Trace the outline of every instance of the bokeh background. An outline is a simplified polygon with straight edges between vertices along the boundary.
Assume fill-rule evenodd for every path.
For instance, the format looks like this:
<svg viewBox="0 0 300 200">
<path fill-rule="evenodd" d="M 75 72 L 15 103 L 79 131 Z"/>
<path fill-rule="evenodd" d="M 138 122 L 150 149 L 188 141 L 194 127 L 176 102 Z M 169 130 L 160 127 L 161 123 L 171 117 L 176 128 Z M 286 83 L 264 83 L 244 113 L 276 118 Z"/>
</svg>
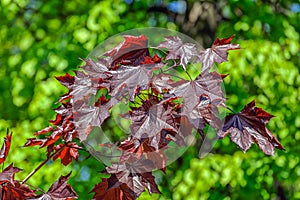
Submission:
<svg viewBox="0 0 300 200">
<path fill-rule="evenodd" d="M 299 73 L 300 63 L 299 41 L 300 23 L 300 3 L 296 0 L 277 1 L 247 0 L 194 1 L 126 0 L 108 0 L 98 1 L 74 0 L 70 1 L 52 0 L 1 0 L 0 9 L 0 136 L 4 138 L 7 127 L 13 132 L 12 148 L 4 168 L 12 162 L 24 171 L 17 174 L 17 179 L 22 179 L 46 157 L 45 150 L 37 147 L 23 148 L 26 138 L 31 138 L 33 133 L 49 125 L 48 120 L 53 119 L 55 114 L 53 109 L 58 106 L 55 102 L 67 90 L 53 77 L 70 73 L 80 65 L 79 57 L 85 58 L 98 43 L 113 35 L 126 30 L 142 27 L 162 27 L 179 31 L 192 37 L 205 47 L 209 47 L 215 38 L 236 35 L 234 42 L 241 44 L 242 50 L 230 52 L 229 61 L 218 66 L 218 72 L 231 74 L 224 80 L 229 106 L 237 111 L 250 101 L 256 99 L 257 105 L 276 116 L 268 124 L 269 129 L 273 132 L 285 147 L 287 151 L 276 151 L 275 157 L 266 157 L 255 144 L 245 155 L 227 137 L 215 145 L 210 155 L 201 159 L 197 158 L 201 141 L 192 147 L 178 160 L 168 167 L 165 175 L 157 171 L 156 176 L 162 194 L 149 196 L 146 191 L 139 199 L 196 199 L 300 199 L 300 77 Z M 29 180 L 29 184 L 46 190 L 61 175 L 73 171 L 70 183 L 82 199 L 90 199 L 93 195 L 88 193 L 100 179 L 100 172 L 104 167 L 94 158 L 82 153 L 78 161 L 65 168 L 59 161 L 50 162 Z"/>
</svg>

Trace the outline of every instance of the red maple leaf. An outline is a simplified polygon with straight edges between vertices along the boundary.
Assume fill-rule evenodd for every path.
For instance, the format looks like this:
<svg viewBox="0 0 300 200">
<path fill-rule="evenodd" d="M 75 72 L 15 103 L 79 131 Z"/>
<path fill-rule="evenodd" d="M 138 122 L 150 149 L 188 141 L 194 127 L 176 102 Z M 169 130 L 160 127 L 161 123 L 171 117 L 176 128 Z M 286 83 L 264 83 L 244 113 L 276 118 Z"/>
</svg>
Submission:
<svg viewBox="0 0 300 200">
<path fill-rule="evenodd" d="M 172 113 L 171 107 L 166 107 L 165 104 L 172 100 L 169 99 L 161 101 L 154 95 L 150 95 L 147 99 L 143 100 L 141 107 L 132 107 L 130 111 L 126 115 L 122 115 L 125 117 L 133 121 L 130 127 L 131 131 L 131 136 L 138 139 L 147 138 L 151 138 L 155 136 L 163 129 L 167 129 L 176 132 L 177 128 L 174 117 Z M 157 147 L 158 143 L 153 147 Z"/>
<path fill-rule="evenodd" d="M 151 77 L 152 79 L 151 72 L 154 70 L 162 67 L 163 65 L 160 63 L 156 63 L 154 64 L 147 64 L 132 66 L 121 66 L 118 70 L 114 71 L 111 71 L 112 75 L 111 84 L 113 91 L 109 94 L 112 96 L 117 98 L 123 95 L 128 92 L 129 98 L 132 102 L 138 90 L 146 90 L 151 82 Z"/>
<path fill-rule="evenodd" d="M 107 173 L 112 174 L 108 181 L 108 185 L 107 190 L 113 188 L 119 188 L 122 184 L 126 184 L 132 197 L 135 199 L 146 189 L 148 190 L 150 194 L 155 193 L 160 193 L 156 184 L 154 180 L 154 177 L 151 172 L 154 168 L 153 163 L 146 159 L 137 159 L 130 162 L 114 163 L 109 167 L 105 168 Z"/>
<path fill-rule="evenodd" d="M 121 185 L 120 183 L 118 187 L 115 187 L 117 186 L 109 188 L 109 185 L 115 185 L 111 182 L 118 182 L 117 178 L 113 175 L 109 178 L 107 179 L 105 178 L 101 180 L 103 181 L 97 184 L 96 184 L 91 192 L 94 192 L 93 200 L 133 200 L 137 198 L 134 198 L 134 193 L 128 188 L 126 184 L 122 183 Z"/>
<path fill-rule="evenodd" d="M 8 155 L 10 148 L 11 143 L 12 133 L 9 134 L 9 130 L 7 130 L 6 137 L 5 135 L 4 142 L 0 151 L 0 164 L 2 164 L 4 162 Z"/>
<path fill-rule="evenodd" d="M 44 134 L 52 132 L 51 134 L 42 139 L 35 138 L 31 138 L 27 139 L 27 142 L 23 145 L 26 147 L 31 146 L 35 146 L 39 145 L 41 147 L 39 148 L 46 147 L 47 147 L 48 153 L 47 157 L 48 156 L 53 152 L 54 148 L 53 148 L 55 143 L 60 139 L 62 139 L 66 142 L 70 142 L 75 138 L 76 138 L 78 134 L 75 128 L 75 126 L 73 122 L 73 116 L 72 105 L 69 103 L 63 103 L 61 106 L 54 110 L 57 112 L 56 120 L 52 120 L 52 123 L 57 126 L 54 128 L 51 126 L 47 127 L 42 130 L 35 133 L 35 135 L 44 135 Z"/>
<path fill-rule="evenodd" d="M 150 160 L 145 160 L 141 159 L 143 160 L 136 160 L 136 162 L 132 162 L 128 163 L 126 162 L 114 164 L 111 166 L 106 168 L 106 171 L 111 174 L 115 175 L 118 181 L 109 187 L 114 187 L 119 185 L 121 183 L 125 183 L 130 190 L 134 192 L 135 196 L 137 197 L 147 188 L 150 194 L 155 193 L 160 193 L 154 180 L 154 176 L 153 176 L 151 171 L 154 169 L 151 162 L 148 161 Z"/>
<path fill-rule="evenodd" d="M 232 38 L 235 36 L 230 36 L 230 37 L 222 39 L 216 39 L 213 44 L 212 47 L 201 51 L 200 52 L 198 56 L 197 61 L 202 63 L 202 72 L 209 71 L 209 70 L 213 65 L 215 62 L 220 63 L 224 62 L 228 60 L 228 50 L 240 49 L 240 48 L 239 44 L 231 44 Z"/>
<path fill-rule="evenodd" d="M 59 180 L 52 184 L 48 191 L 44 194 L 36 196 L 36 197 L 29 200 L 44 200 L 48 199 L 55 200 L 70 200 L 77 199 L 78 197 L 78 196 L 71 186 L 68 184 L 67 183 L 68 180 L 71 174 L 71 171 L 68 175 L 59 177 Z"/>
<path fill-rule="evenodd" d="M 54 131 L 51 135 L 47 136 L 46 139 L 31 138 L 27 139 L 27 141 L 24 145 L 24 147 L 33 146 L 39 145 L 42 149 L 42 147 L 47 147 L 53 144 L 58 140 L 59 140 L 61 136 L 61 132 L 57 131 Z M 42 131 L 38 131 L 41 132 L 47 132 L 43 130 L 40 130 Z M 47 126 L 46 130 L 48 128 Z"/>
<path fill-rule="evenodd" d="M 162 171 L 165 171 L 167 158 L 165 154 L 164 153 L 165 148 L 161 147 L 162 148 L 157 149 L 150 144 L 150 138 L 146 138 L 141 143 L 138 139 L 134 139 L 130 138 L 120 143 L 119 149 L 123 150 L 122 156 L 120 157 L 120 161 L 123 162 L 127 160 L 141 159 L 142 155 L 144 159 L 148 159 L 149 160 L 153 163 L 156 169 L 162 169 Z"/>
<path fill-rule="evenodd" d="M 255 107 L 255 100 L 246 105 L 243 110 L 236 114 L 231 114 L 226 116 L 224 125 L 223 130 L 218 132 L 219 136 L 224 137 L 230 132 L 231 140 L 239 146 L 244 152 L 248 150 L 255 141 L 261 150 L 267 155 L 274 155 L 274 147 L 278 149 L 284 150 L 284 148 L 273 134 L 266 127 L 266 123 L 274 116 L 265 111 L 260 108 Z"/>
<path fill-rule="evenodd" d="M 116 69 L 118 64 L 127 65 L 132 65 L 134 66 L 139 64 L 143 61 L 146 56 L 149 56 L 148 45 L 148 38 L 144 35 L 136 36 L 124 35 L 124 41 L 109 51 L 104 54 L 104 56 L 107 56 L 108 63 L 112 66 L 113 70 L 115 67 Z"/>
<path fill-rule="evenodd" d="M 161 62 L 161 58 L 156 54 L 155 53 L 153 58 L 149 56 L 144 57 L 144 61 L 139 64 L 149 64 L 160 63 Z"/>
<path fill-rule="evenodd" d="M 23 200 L 28 199 L 35 196 L 35 195 L 34 191 L 29 188 L 25 185 L 18 183 L 20 182 L 15 181 L 13 186 L 11 183 L 5 184 L 7 185 L 0 186 L 0 199 L 7 200 Z"/>
<path fill-rule="evenodd" d="M 29 188 L 25 185 L 18 182 L 19 181 L 14 180 L 14 174 L 22 170 L 16 167 L 13 167 L 13 164 L 11 164 L 0 173 L 0 199 L 7 200 L 22 200 L 26 199 L 30 197 L 34 197 L 35 195 L 34 191 Z"/>
<path fill-rule="evenodd" d="M 221 87 L 221 83 L 223 80 L 223 76 L 219 74 L 216 72 L 210 72 L 202 74 L 201 74 L 194 80 L 183 80 L 176 82 L 170 86 L 172 86 L 172 88 L 169 92 L 174 94 L 177 97 L 182 97 L 184 101 L 183 104 L 183 114 L 189 116 L 194 108 L 198 104 L 200 96 L 204 94 L 205 95 L 209 97 L 212 102 L 218 102 L 219 105 L 224 105 L 225 99 L 224 94 Z"/>
<path fill-rule="evenodd" d="M 189 121 L 198 131 L 204 139 L 204 135 L 203 130 L 205 126 L 205 124 L 209 124 L 212 127 L 217 129 L 217 130 L 221 128 L 222 124 L 222 123 L 218 116 L 219 112 L 217 106 L 220 103 L 216 100 L 214 100 L 218 102 L 211 102 L 209 97 L 205 94 L 200 95 L 200 96 L 198 104 L 196 105 L 188 117 Z"/>
<path fill-rule="evenodd" d="M 166 48 L 168 52 L 167 53 L 166 60 L 174 59 L 178 59 L 179 60 L 179 64 L 182 65 L 183 68 L 186 72 L 186 67 L 189 62 L 194 58 L 196 57 L 198 53 L 196 47 L 196 45 L 192 43 L 183 43 L 181 39 L 177 36 L 170 36 L 165 38 L 166 41 L 160 43 L 158 47 L 161 48 Z"/>
<path fill-rule="evenodd" d="M 70 143 L 66 145 L 64 144 L 60 144 L 55 147 L 55 150 L 60 152 L 54 156 L 53 159 L 53 160 L 57 160 L 55 159 L 59 158 L 61 159 L 61 163 L 66 166 L 67 165 L 72 162 L 72 159 L 77 160 L 79 156 L 78 151 L 79 148 L 80 150 L 80 147 L 74 143 Z"/>
<path fill-rule="evenodd" d="M 63 76 L 59 76 L 55 77 L 61 84 L 68 88 L 72 85 L 73 85 L 75 81 L 75 77 L 70 75 L 67 73 Z"/>
</svg>

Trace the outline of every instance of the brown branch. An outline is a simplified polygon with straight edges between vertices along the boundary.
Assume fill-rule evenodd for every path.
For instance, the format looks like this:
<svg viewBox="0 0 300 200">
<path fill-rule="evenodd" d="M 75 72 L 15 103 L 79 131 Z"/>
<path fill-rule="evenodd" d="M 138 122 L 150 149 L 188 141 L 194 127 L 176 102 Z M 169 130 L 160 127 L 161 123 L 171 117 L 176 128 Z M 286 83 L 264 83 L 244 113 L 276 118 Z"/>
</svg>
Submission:
<svg viewBox="0 0 300 200">
<path fill-rule="evenodd" d="M 64 149 L 62 148 L 60 148 L 60 149 L 52 154 L 45 160 L 32 171 L 31 172 L 31 173 L 27 175 L 21 183 L 22 184 L 23 184 L 30 178 L 43 166 L 53 157 L 59 153 Z"/>
</svg>

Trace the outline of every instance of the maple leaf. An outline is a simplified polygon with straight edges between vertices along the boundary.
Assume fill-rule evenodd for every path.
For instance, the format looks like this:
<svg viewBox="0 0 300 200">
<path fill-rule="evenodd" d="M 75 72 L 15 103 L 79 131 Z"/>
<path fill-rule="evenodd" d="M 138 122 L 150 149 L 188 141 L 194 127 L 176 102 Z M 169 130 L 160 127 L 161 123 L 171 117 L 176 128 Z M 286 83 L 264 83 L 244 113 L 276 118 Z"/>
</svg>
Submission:
<svg viewBox="0 0 300 200">
<path fill-rule="evenodd" d="M 14 174 L 22 170 L 16 167 L 13 167 L 13 164 L 11 164 L 0 173 L 0 199 L 9 199 L 20 200 L 27 199 L 27 198 L 35 196 L 35 195 L 34 191 L 29 188 L 25 185 L 22 184 L 15 180 L 14 179 Z"/>
<path fill-rule="evenodd" d="M 106 171 L 111 174 L 115 176 L 117 181 L 113 181 L 109 182 L 108 188 L 119 187 L 123 182 L 134 194 L 134 198 L 138 197 L 144 191 L 146 187 L 150 194 L 155 193 L 160 193 L 156 184 L 154 178 L 151 171 L 155 168 L 154 167 L 153 163 L 149 160 L 145 159 L 136 159 L 136 160 L 129 162 L 114 163 L 112 166 L 106 167 Z"/>
<path fill-rule="evenodd" d="M 222 123 L 218 116 L 218 109 L 216 105 L 220 104 L 218 103 L 220 102 L 211 102 L 210 98 L 205 94 L 200 95 L 200 96 L 198 104 L 195 106 L 188 118 L 190 122 L 198 131 L 204 139 L 204 135 L 203 130 L 205 126 L 205 124 L 209 124 L 212 128 L 220 129 L 222 125 Z"/>
<path fill-rule="evenodd" d="M 230 132 L 231 140 L 239 146 L 244 152 L 248 150 L 255 141 L 261 150 L 267 155 L 274 155 L 274 147 L 278 149 L 284 150 L 284 148 L 277 139 L 266 127 L 266 123 L 274 116 L 265 111 L 260 108 L 255 107 L 255 100 L 246 105 L 239 113 L 226 116 L 224 125 L 223 130 L 218 132 L 219 137 L 224 137 Z"/>
<path fill-rule="evenodd" d="M 69 88 L 74 84 L 75 80 L 74 76 L 72 76 L 67 73 L 63 76 L 59 76 L 55 77 L 61 84 L 68 88 Z"/>
<path fill-rule="evenodd" d="M 69 103 L 62 103 L 62 105 L 56 109 L 55 110 L 57 114 L 56 119 L 51 121 L 56 127 L 49 126 L 35 133 L 36 136 L 41 135 L 52 132 L 52 133 L 44 138 L 45 139 L 31 138 L 27 139 L 27 141 L 24 145 L 24 147 L 33 146 L 37 146 L 39 144 L 40 148 L 47 147 L 47 157 L 49 157 L 54 150 L 54 145 L 59 139 L 63 139 L 64 142 L 70 142 L 75 138 L 76 138 L 78 134 L 74 124 L 73 121 L 73 116 L 72 105 Z"/>
<path fill-rule="evenodd" d="M 164 153 L 165 148 L 161 148 L 157 149 L 150 144 L 150 138 L 147 138 L 140 142 L 138 139 L 134 138 L 135 139 L 129 138 L 128 139 L 120 143 L 119 149 L 123 150 L 122 156 L 120 157 L 120 161 L 123 162 L 127 160 L 132 160 L 132 156 L 135 159 L 140 159 L 143 155 L 144 159 L 146 159 L 150 160 L 154 165 L 156 169 L 162 169 L 162 171 L 165 171 L 167 158 L 165 154 Z"/>
<path fill-rule="evenodd" d="M 87 139 L 88 136 L 93 127 L 97 126 L 101 126 L 101 124 L 105 121 L 106 117 L 107 119 L 110 115 L 109 111 L 117 102 L 114 98 L 102 104 L 101 102 L 98 106 L 96 101 L 96 106 L 89 106 L 83 107 L 79 109 L 76 109 L 76 112 L 74 112 L 74 120 L 76 125 L 76 129 L 78 133 L 78 138 L 79 138 L 81 142 Z"/>
<path fill-rule="evenodd" d="M 59 180 L 52 184 L 48 191 L 44 194 L 36 196 L 35 198 L 31 198 L 30 200 L 68 200 L 77 199 L 78 197 L 78 196 L 71 186 L 68 184 L 67 183 L 68 180 L 71 174 L 71 171 L 68 175 L 59 177 Z"/>
<path fill-rule="evenodd" d="M 130 111 L 126 115 L 122 115 L 126 118 L 132 120 L 132 123 L 130 127 L 131 131 L 131 135 L 135 138 L 139 139 L 147 137 L 153 137 L 157 135 L 162 129 L 167 129 L 171 130 L 175 132 L 177 131 L 176 126 L 177 125 L 170 123 L 175 120 L 173 118 L 172 111 L 170 108 L 166 108 L 164 104 L 170 100 L 170 99 L 165 100 L 160 102 L 155 95 L 150 95 L 148 99 L 144 100 L 142 105 L 139 107 L 132 107 Z M 153 146 L 156 147 L 158 146 Z"/>
<path fill-rule="evenodd" d="M 13 186 L 11 183 L 5 184 L 7 185 L 0 186 L 0 199 L 7 200 L 24 200 L 35 196 L 35 195 L 34 191 L 29 188 L 25 185 L 18 183 L 20 182 L 15 181 Z"/>
<path fill-rule="evenodd" d="M 153 58 L 149 56 L 145 56 L 144 59 L 144 61 L 139 64 L 149 64 L 160 63 L 161 62 L 161 58 L 156 54 L 154 54 Z"/>
<path fill-rule="evenodd" d="M 139 64 L 144 61 L 144 57 L 149 56 L 148 45 L 148 40 L 146 36 L 144 35 L 136 36 L 124 35 L 124 41 L 103 55 L 108 57 L 106 58 L 110 65 L 114 68 L 119 64 L 126 65 L 132 65 L 134 66 Z"/>
<path fill-rule="evenodd" d="M 218 102 L 218 105 L 224 105 L 225 99 L 224 94 L 221 87 L 222 77 L 222 75 L 221 75 L 216 72 L 210 72 L 208 73 L 201 74 L 194 80 L 181 80 L 171 85 L 173 87 L 169 92 L 174 94 L 177 97 L 182 97 L 184 101 L 183 106 L 183 112 L 182 114 L 189 116 L 194 108 L 198 103 L 200 96 L 204 94 L 209 97 L 212 102 Z"/>
<path fill-rule="evenodd" d="M 57 131 L 54 131 L 51 135 L 46 137 L 46 139 L 42 139 L 32 138 L 27 139 L 27 141 L 24 145 L 24 147 L 33 146 L 39 145 L 41 147 L 39 148 L 46 147 L 47 147 L 53 144 L 58 140 L 59 140 L 61 136 L 61 132 Z"/>
<path fill-rule="evenodd" d="M 134 194 L 127 186 L 125 183 L 119 184 L 118 188 L 117 186 L 109 188 L 109 185 L 115 185 L 111 183 L 114 182 L 114 183 L 118 182 L 118 181 L 115 175 L 111 175 L 111 177 L 107 179 L 107 178 L 102 179 L 102 182 L 96 184 L 91 192 L 94 192 L 93 200 L 132 200 L 136 199 Z"/>
<path fill-rule="evenodd" d="M 74 103 L 77 103 L 77 101 L 82 101 L 86 99 L 86 98 L 96 94 L 99 89 L 107 87 L 105 86 L 107 85 L 103 85 L 103 81 L 101 78 L 91 79 L 88 75 L 83 73 L 84 72 L 76 71 L 75 83 L 69 90 L 69 94 L 72 98 L 74 101 Z"/>
<path fill-rule="evenodd" d="M 108 71 L 109 64 L 106 60 L 99 58 L 98 58 L 97 62 L 94 61 L 90 59 L 81 59 L 87 64 L 81 67 L 85 72 L 86 72 L 89 77 L 97 78 L 106 79 L 110 77 L 110 75 Z"/>
<path fill-rule="evenodd" d="M 6 183 L 8 182 L 12 184 L 13 186 L 14 184 L 14 177 L 15 173 L 16 173 L 20 171 L 22 170 L 16 167 L 13 167 L 13 164 L 12 164 L 10 165 L 3 170 L 0 174 L 0 184 Z"/>
<path fill-rule="evenodd" d="M 87 125 L 98 126 L 110 115 L 108 111 L 112 106 L 109 101 L 106 105 L 98 101 L 93 108 L 89 103 L 89 98 L 95 96 L 98 91 L 103 88 L 110 89 L 110 85 L 108 81 L 111 77 L 110 73 L 108 71 L 108 63 L 100 57 L 97 62 L 90 59 L 82 59 L 85 63 L 85 65 L 81 67 L 85 72 L 77 71 L 75 78 L 67 74 L 65 76 L 57 77 L 60 82 L 69 89 L 68 93 L 62 96 L 60 100 L 64 104 L 54 111 L 57 111 L 56 119 L 51 121 L 50 122 L 57 126 L 53 131 L 52 136 L 62 137 L 65 142 L 70 142 L 77 137 L 82 141 L 86 139 L 88 132 L 86 132 Z M 46 141 L 32 140 L 28 141 L 27 145 L 31 145 L 40 144 L 41 147 L 53 145 L 52 144 L 57 141 L 48 137 Z M 46 128 L 39 132 L 44 133 L 52 131 L 52 130 Z M 72 98 L 72 104 L 64 102 L 65 101 Z"/>
<path fill-rule="evenodd" d="M 172 85 L 176 84 L 175 83 L 171 78 L 171 75 L 167 74 L 159 74 L 155 76 L 154 76 L 151 84 L 152 84 L 159 93 L 166 93 L 170 91 L 173 87 Z"/>
<path fill-rule="evenodd" d="M 34 135 L 38 136 L 36 135 L 43 135 L 43 134 L 51 132 L 53 129 L 53 127 L 51 126 L 49 126 L 39 131 L 34 134 Z M 54 123 L 58 123 L 56 119 L 54 122 Z"/>
<path fill-rule="evenodd" d="M 78 150 L 80 147 L 74 143 L 70 143 L 66 145 L 64 144 L 60 144 L 55 147 L 55 150 L 60 152 L 54 156 L 53 159 L 53 160 L 57 160 L 55 159 L 59 158 L 61 159 L 61 163 L 66 166 L 73 161 L 72 160 L 72 159 L 77 160 L 79 156 L 78 151 Z"/>
<path fill-rule="evenodd" d="M 4 162 L 8 155 L 10 148 L 11 143 L 12 133 L 9 134 L 9 130 L 7 130 L 6 137 L 5 135 L 4 142 L 0 151 L 0 164 L 2 164 Z"/>
<path fill-rule="evenodd" d="M 111 71 L 111 72 L 113 76 L 111 82 L 112 87 L 114 88 L 112 92 L 111 91 L 111 96 L 118 97 L 125 93 L 128 93 L 130 101 L 133 101 L 136 93 L 137 89 L 142 90 L 146 90 L 151 81 L 151 72 L 154 70 L 159 68 L 163 66 L 160 62 L 159 64 L 151 64 L 132 66 L 121 66 L 118 70 L 114 71 Z"/>
<path fill-rule="evenodd" d="M 179 59 L 179 64 L 182 65 L 183 68 L 186 72 L 186 67 L 188 63 L 192 60 L 192 58 L 196 57 L 198 53 L 196 47 L 196 45 L 192 43 L 183 43 L 181 39 L 177 36 L 170 36 L 165 38 L 166 41 L 160 43 L 158 47 L 159 48 L 167 48 L 168 52 L 166 58 L 166 60 L 175 59 Z"/>
<path fill-rule="evenodd" d="M 73 135 L 68 134 L 70 140 L 66 141 L 68 142 L 72 139 L 78 135 L 79 139 L 82 141 L 86 139 L 89 133 L 87 131 L 89 126 L 100 126 L 106 118 L 110 116 L 109 109 L 117 102 L 114 100 L 105 99 L 105 101 L 101 102 L 105 97 L 100 97 L 94 105 L 90 105 L 90 97 L 94 98 L 96 94 L 100 89 L 105 88 L 109 91 L 111 87 L 109 81 L 108 81 L 111 77 L 110 73 L 107 70 L 106 62 L 100 59 L 97 63 L 91 60 L 85 60 L 86 64 L 83 68 L 87 74 L 80 72 L 76 72 L 75 84 L 70 88 L 69 94 L 72 98 L 73 105 L 68 110 L 69 114 L 64 116 L 72 116 L 72 121 L 71 119 L 68 127 L 72 127 Z M 64 136 L 65 136 L 67 132 L 65 132 Z"/>
<path fill-rule="evenodd" d="M 222 39 L 218 39 L 218 37 L 214 42 L 211 48 L 210 48 L 200 51 L 198 56 L 197 57 L 196 61 L 202 63 L 202 73 L 209 70 L 213 65 L 215 62 L 220 63 L 224 62 L 228 60 L 228 50 L 231 50 L 240 49 L 240 45 L 238 44 L 231 44 L 231 42 L 234 36 L 230 36 L 230 37 Z"/>
</svg>

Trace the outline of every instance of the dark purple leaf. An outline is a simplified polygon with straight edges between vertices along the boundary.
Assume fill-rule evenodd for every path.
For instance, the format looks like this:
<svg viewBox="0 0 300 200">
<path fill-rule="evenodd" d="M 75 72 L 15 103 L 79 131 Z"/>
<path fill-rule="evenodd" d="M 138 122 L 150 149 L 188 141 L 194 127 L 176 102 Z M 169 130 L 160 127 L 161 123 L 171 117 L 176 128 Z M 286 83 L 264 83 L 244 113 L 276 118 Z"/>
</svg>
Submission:
<svg viewBox="0 0 300 200">
<path fill-rule="evenodd" d="M 68 200 L 77 199 L 78 197 L 76 193 L 73 189 L 67 182 L 71 174 L 71 171 L 68 175 L 59 177 L 59 180 L 52 184 L 52 185 L 48 191 L 44 194 L 31 199 L 29 200 Z"/>
<path fill-rule="evenodd" d="M 160 43 L 160 44 L 158 47 L 162 48 L 166 48 L 168 52 L 166 58 L 166 60 L 175 59 L 173 60 L 177 59 L 179 60 L 179 64 L 182 65 L 183 68 L 186 72 L 186 67 L 188 63 L 192 60 L 192 58 L 196 57 L 198 53 L 196 47 L 196 45 L 192 43 L 183 43 L 181 39 L 177 36 L 170 36 L 165 38 L 166 41 Z"/>
<path fill-rule="evenodd" d="M 128 66 L 121 66 L 118 70 L 114 71 L 111 71 L 111 72 L 113 76 L 111 82 L 112 87 L 114 88 L 111 94 L 111 96 L 116 97 L 118 97 L 125 93 L 128 93 L 129 97 L 130 100 L 133 101 L 138 89 L 142 90 L 146 90 L 151 82 L 152 74 L 151 74 L 153 70 L 162 67 L 162 65 L 160 64 L 146 64 L 148 65 Z"/>
<path fill-rule="evenodd" d="M 149 56 L 148 45 L 148 40 L 146 36 L 144 35 L 136 36 L 124 35 L 124 41 L 115 47 L 111 50 L 105 53 L 106 54 L 103 55 L 108 57 L 106 58 L 112 69 L 118 68 L 117 66 L 118 64 L 127 65 L 131 65 L 135 66 L 141 64 L 139 63 L 143 62 L 146 56 Z"/>
<path fill-rule="evenodd" d="M 200 52 L 198 56 L 197 61 L 202 63 L 202 73 L 206 71 L 209 71 L 215 62 L 220 63 L 224 62 L 228 60 L 228 50 L 231 50 L 240 49 L 240 45 L 238 44 L 231 44 L 231 39 L 232 41 L 233 36 L 230 36 L 230 37 L 222 39 L 216 39 L 213 44 L 212 47 L 201 51 Z"/>
<path fill-rule="evenodd" d="M 223 132 L 219 131 L 218 133 L 220 137 L 224 137 L 230 132 L 231 140 L 237 144 L 244 152 L 248 150 L 255 141 L 261 150 L 267 155 L 274 155 L 274 147 L 283 150 L 284 148 L 273 134 L 266 128 L 266 123 L 274 116 L 264 111 L 260 108 L 255 107 L 255 100 L 245 106 L 243 110 L 236 114 L 232 114 L 228 115 L 225 119 L 225 124 L 222 131 Z"/>
</svg>

